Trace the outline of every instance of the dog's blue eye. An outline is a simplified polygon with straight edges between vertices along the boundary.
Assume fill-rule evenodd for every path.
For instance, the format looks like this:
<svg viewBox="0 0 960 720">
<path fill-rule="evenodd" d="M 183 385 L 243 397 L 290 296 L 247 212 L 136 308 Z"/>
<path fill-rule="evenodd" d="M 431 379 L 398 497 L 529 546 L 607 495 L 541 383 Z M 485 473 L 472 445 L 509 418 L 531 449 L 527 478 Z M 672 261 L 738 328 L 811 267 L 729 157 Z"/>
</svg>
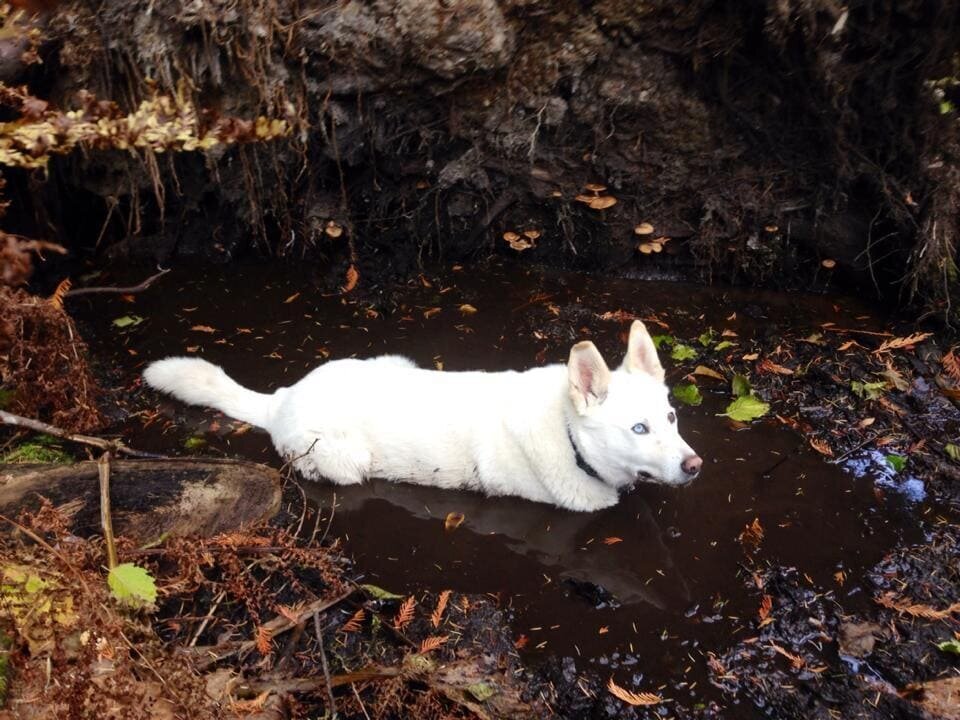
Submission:
<svg viewBox="0 0 960 720">
<path fill-rule="evenodd" d="M 633 432 L 640 435 L 649 433 L 648 427 L 643 423 L 636 423 L 632 428 Z"/>
</svg>

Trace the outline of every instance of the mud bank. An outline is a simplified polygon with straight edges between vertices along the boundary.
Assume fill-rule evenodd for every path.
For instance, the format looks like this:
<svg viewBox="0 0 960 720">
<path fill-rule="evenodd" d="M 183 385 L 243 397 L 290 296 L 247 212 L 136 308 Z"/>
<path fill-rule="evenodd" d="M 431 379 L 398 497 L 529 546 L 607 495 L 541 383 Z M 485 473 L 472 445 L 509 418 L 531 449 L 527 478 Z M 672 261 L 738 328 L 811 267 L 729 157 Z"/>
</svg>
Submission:
<svg viewBox="0 0 960 720">
<path fill-rule="evenodd" d="M 494 0 L 374 2 L 143 2 L 45 3 L 40 65 L 6 68 L 7 80 L 26 81 L 32 92 L 60 109 L 72 108 L 81 89 L 130 111 L 154 91 L 191 96 L 197 107 L 225 117 L 286 117 L 294 125 L 291 137 L 268 145 L 161 154 L 102 150 L 55 159 L 49 181 L 17 171 L 8 173 L 12 229 L 65 242 L 75 254 L 143 255 L 167 263 L 172 256 L 201 254 L 221 261 L 251 251 L 310 259 L 341 283 L 350 264 L 365 278 L 384 271 L 406 276 L 426 261 L 514 253 L 503 234 L 536 233 L 523 257 L 555 265 L 625 272 L 637 268 L 746 283 L 809 286 L 822 283 L 821 260 L 838 261 L 837 277 L 893 302 L 915 293 L 942 316 L 953 281 L 958 206 L 955 41 L 960 10 L 951 2 L 870 3 L 847 9 L 827 1 L 765 2 L 735 7 L 714 1 L 645 3 Z M 669 238 L 660 253 L 640 250 L 635 229 L 647 222 L 651 238 Z"/>
</svg>

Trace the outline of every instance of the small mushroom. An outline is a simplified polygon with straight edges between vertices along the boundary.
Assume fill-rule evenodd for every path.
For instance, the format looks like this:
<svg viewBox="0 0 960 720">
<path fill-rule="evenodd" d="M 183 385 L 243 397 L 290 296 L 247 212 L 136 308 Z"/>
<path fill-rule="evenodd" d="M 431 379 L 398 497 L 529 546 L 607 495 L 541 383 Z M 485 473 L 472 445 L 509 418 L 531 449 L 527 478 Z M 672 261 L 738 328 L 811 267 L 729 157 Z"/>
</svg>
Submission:
<svg viewBox="0 0 960 720">
<path fill-rule="evenodd" d="M 610 196 L 597 196 L 588 204 L 592 209 L 599 210 L 603 210 L 613 206 L 617 203 L 617 198 Z"/>
<path fill-rule="evenodd" d="M 604 185 L 593 183 L 588 183 L 583 187 L 587 190 L 591 192 L 598 193 L 605 191 L 607 189 Z"/>
<path fill-rule="evenodd" d="M 822 260 L 821 264 L 824 268 L 829 269 L 833 269 L 836 265 L 836 261 L 832 259 L 827 258 L 827 259 Z"/>
<path fill-rule="evenodd" d="M 637 248 L 640 252 L 644 254 L 651 254 L 653 251 L 653 246 L 649 243 L 642 243 L 637 246 Z"/>
<path fill-rule="evenodd" d="M 649 223 L 645 222 L 639 224 L 634 227 L 635 234 L 640 235 L 651 235 L 654 231 L 654 227 Z"/>
<path fill-rule="evenodd" d="M 503 239 L 507 241 L 508 243 L 512 243 L 519 240 L 520 236 L 516 233 L 512 231 L 508 231 L 503 233 Z"/>
<path fill-rule="evenodd" d="M 540 231 L 536 229 L 527 229 L 529 230 L 524 230 L 522 234 L 529 239 L 534 241 L 538 239 L 541 235 Z"/>
<path fill-rule="evenodd" d="M 593 195 L 587 195 L 579 194 L 574 198 L 576 201 L 588 204 L 592 203 L 597 197 Z"/>
<path fill-rule="evenodd" d="M 343 232 L 343 228 L 334 221 L 333 220 L 329 220 L 324 230 L 327 235 L 332 238 L 337 238 L 341 236 Z"/>
</svg>

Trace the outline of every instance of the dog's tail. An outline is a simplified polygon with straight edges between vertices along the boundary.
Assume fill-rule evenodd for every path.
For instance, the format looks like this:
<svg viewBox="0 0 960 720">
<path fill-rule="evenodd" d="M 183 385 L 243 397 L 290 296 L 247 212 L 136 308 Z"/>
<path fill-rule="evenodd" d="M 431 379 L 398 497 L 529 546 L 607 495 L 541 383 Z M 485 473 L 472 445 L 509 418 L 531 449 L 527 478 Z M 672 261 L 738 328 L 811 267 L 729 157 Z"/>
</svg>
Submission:
<svg viewBox="0 0 960 720">
<path fill-rule="evenodd" d="M 185 357 L 170 357 L 150 364 L 142 374 L 146 383 L 157 390 L 168 393 L 188 404 L 213 407 L 232 417 L 265 428 L 270 421 L 272 396 L 252 391 L 243 387 L 230 378 L 221 368 L 205 360 Z"/>
</svg>

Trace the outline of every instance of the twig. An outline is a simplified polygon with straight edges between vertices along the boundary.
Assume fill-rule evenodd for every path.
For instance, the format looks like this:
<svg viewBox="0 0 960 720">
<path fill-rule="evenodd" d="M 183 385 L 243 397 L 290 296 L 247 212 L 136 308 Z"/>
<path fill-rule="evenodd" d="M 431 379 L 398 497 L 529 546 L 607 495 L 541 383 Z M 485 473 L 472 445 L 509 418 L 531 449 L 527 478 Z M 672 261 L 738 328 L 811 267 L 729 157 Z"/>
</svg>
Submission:
<svg viewBox="0 0 960 720">
<path fill-rule="evenodd" d="M 886 332 L 878 332 L 855 329 L 847 328 L 823 327 L 821 329 L 828 332 L 849 333 L 853 333 L 872 336 L 883 337 L 893 337 L 892 333 Z"/>
<path fill-rule="evenodd" d="M 336 720 L 338 714 L 334 697 L 326 654 L 324 648 L 320 622 L 318 612 L 314 612 L 313 617 L 314 627 L 320 655 L 322 668 L 326 686 L 329 704 L 328 711 L 333 720 Z"/>
<path fill-rule="evenodd" d="M 64 555 L 31 530 L 19 523 L 1 514 L 0 515 L 0 521 L 6 522 L 13 526 L 17 529 L 49 552 L 74 573 L 86 592 L 91 593 L 90 588 L 81 572 L 70 563 Z"/>
<path fill-rule="evenodd" d="M 138 285 L 125 287 L 84 287 L 73 289 L 65 293 L 64 297 L 74 297 L 87 294 L 133 294 L 148 289 L 156 280 L 171 271 L 169 269 L 163 269 L 151 276 Z"/>
<path fill-rule="evenodd" d="M 364 716 L 365 720 L 372 720 L 367 712 L 364 704 L 356 687 L 355 683 L 350 683 L 351 690 L 352 690 L 357 701 Z"/>
<path fill-rule="evenodd" d="M 274 638 L 278 635 L 287 631 L 310 618 L 315 613 L 322 612 L 338 604 L 354 593 L 355 589 L 351 589 L 330 600 L 318 600 L 310 603 L 301 610 L 294 619 L 281 615 L 274 618 L 262 626 Z M 234 655 L 244 653 L 254 648 L 256 644 L 256 640 L 247 640 L 231 646 L 217 646 L 195 647 L 191 649 L 194 653 L 199 653 L 205 656 L 201 669 Z"/>
<path fill-rule="evenodd" d="M 222 600 L 226 596 L 226 591 L 221 591 L 214 601 L 207 615 L 203 619 L 200 625 L 196 631 L 188 646 L 190 647 L 194 647 L 211 619 L 213 618 L 218 607 Z"/>
<path fill-rule="evenodd" d="M 79 434 L 74 434 L 40 421 L 20 416 L 0 410 L 0 423 L 8 425 L 27 428 L 37 432 L 55 436 L 69 441 L 96 447 L 102 450 L 125 454 L 135 457 L 159 459 L 170 459 L 165 456 L 139 451 L 128 447 L 117 440 L 105 440 L 100 438 Z"/>
<path fill-rule="evenodd" d="M 106 450 L 98 460 L 98 469 L 100 492 L 100 503 L 101 521 L 107 552 L 107 564 L 110 571 L 118 565 L 117 553 L 112 523 L 110 496 L 110 451 Z"/>
</svg>

